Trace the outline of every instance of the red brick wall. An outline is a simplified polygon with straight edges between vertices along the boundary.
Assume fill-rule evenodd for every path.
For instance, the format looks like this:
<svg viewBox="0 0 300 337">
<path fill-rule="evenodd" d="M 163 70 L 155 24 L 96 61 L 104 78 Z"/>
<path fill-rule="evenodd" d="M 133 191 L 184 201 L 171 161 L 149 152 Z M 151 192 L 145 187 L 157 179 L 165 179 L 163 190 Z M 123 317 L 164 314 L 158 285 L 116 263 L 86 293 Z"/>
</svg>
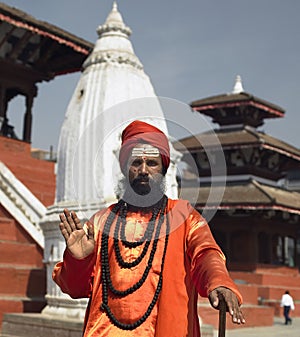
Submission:
<svg viewBox="0 0 300 337">
<path fill-rule="evenodd" d="M 0 136 L 0 159 L 13 173 L 46 207 L 54 203 L 55 191 L 55 183 L 56 185 L 54 170 L 54 163 L 47 161 L 34 158 L 31 155 L 31 148 L 30 144 L 17 140 Z"/>
<path fill-rule="evenodd" d="M 0 203 L 0 325 L 1 325 L 3 313 L 8 312 L 14 312 L 18 313 L 27 312 L 40 312 L 45 304 L 46 282 L 46 271 L 43 262 L 43 250 L 20 225 L 7 210 L 6 211 Z"/>
</svg>

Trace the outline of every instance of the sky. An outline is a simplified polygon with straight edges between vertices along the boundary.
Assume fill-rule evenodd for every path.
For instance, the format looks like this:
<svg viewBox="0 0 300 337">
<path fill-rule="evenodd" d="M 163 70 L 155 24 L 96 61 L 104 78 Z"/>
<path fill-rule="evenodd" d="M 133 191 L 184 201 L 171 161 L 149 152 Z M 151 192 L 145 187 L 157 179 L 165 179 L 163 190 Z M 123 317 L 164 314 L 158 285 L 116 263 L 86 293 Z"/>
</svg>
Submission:
<svg viewBox="0 0 300 337">
<path fill-rule="evenodd" d="M 265 132 L 294 146 L 300 148 L 300 138 L 299 134 L 300 120 L 299 102 L 300 94 L 300 0 L 294 0 L 163 0 L 118 0 L 118 7 L 124 21 L 132 30 L 131 40 L 136 54 L 142 63 L 145 71 L 150 78 L 157 95 L 188 104 L 192 101 L 211 96 L 231 92 L 237 75 L 241 76 L 245 91 L 279 106 L 286 111 L 284 118 L 272 119 L 267 120 L 260 130 Z M 22 10 L 38 19 L 55 25 L 93 43 L 97 40 L 96 28 L 103 24 L 112 7 L 112 0 L 1 0 L 6 4 Z M 67 107 L 81 73 L 57 76 L 53 81 L 38 84 L 38 95 L 34 102 L 33 115 L 32 146 L 46 150 L 52 146 L 56 151 L 61 127 Z M 9 117 L 17 132 L 21 136 L 22 117 L 19 112 L 21 106 L 24 110 L 24 101 L 19 97 L 9 105 Z M 202 119 L 193 111 L 183 118 L 190 120 L 194 132 L 201 128 Z M 214 129 L 218 125 L 211 124 Z"/>
</svg>

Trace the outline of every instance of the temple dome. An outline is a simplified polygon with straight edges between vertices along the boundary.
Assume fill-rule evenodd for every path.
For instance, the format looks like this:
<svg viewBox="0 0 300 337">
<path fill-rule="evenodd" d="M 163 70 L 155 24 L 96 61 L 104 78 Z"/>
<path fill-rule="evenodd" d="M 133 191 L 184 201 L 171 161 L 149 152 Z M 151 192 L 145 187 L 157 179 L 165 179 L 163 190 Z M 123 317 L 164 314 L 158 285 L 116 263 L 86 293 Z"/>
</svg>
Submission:
<svg viewBox="0 0 300 337">
<path fill-rule="evenodd" d="M 153 124 L 168 134 L 166 123 L 163 112 L 148 75 L 144 72 L 142 64 L 135 53 L 129 37 L 132 31 L 125 24 L 115 2 L 104 24 L 97 29 L 98 37 L 93 50 L 84 62 L 82 73 L 67 109 L 60 135 L 58 151 L 58 164 L 56 198 L 56 203 L 78 203 L 106 205 L 116 200 L 116 185 L 121 173 L 118 165 L 117 154 L 120 143 L 121 132 L 133 119 L 140 119 Z M 176 171 L 175 167 L 170 168 L 167 176 L 168 196 L 177 197 Z"/>
</svg>

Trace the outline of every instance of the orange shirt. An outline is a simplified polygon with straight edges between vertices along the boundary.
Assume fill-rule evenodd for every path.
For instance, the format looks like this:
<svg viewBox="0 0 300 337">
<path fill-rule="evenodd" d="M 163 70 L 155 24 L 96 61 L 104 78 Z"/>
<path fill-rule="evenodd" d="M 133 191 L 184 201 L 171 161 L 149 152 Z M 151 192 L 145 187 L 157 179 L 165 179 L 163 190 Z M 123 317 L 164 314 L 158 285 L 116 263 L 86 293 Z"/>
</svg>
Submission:
<svg viewBox="0 0 300 337">
<path fill-rule="evenodd" d="M 68 293 L 72 298 L 90 297 L 89 305 L 86 313 L 84 337 L 133 337 L 163 337 L 168 336 L 177 337 L 190 336 L 196 337 L 200 336 L 197 308 L 197 294 L 206 297 L 210 291 L 219 286 L 225 286 L 233 290 L 242 302 L 241 296 L 226 269 L 224 256 L 214 240 L 206 222 L 196 210 L 186 201 L 173 200 L 169 199 L 167 207 L 171 228 L 163 272 L 163 285 L 158 301 L 145 322 L 134 330 L 122 330 L 111 323 L 105 312 L 100 309 L 102 301 L 101 268 L 100 261 L 101 239 L 101 232 L 109 211 L 99 211 L 93 218 L 95 231 L 96 245 L 95 252 L 83 260 L 77 260 L 66 250 L 64 256 L 64 260 L 56 265 L 53 272 L 53 279 L 61 287 L 62 291 Z M 165 241 L 163 235 L 158 242 L 156 253 L 148 276 L 144 284 L 135 292 L 123 298 L 110 295 L 108 304 L 115 316 L 120 321 L 128 324 L 136 321 L 145 313 L 153 297 L 158 282 Z M 140 279 L 145 269 L 151 249 L 151 243 L 146 255 L 138 266 L 128 269 L 121 268 L 116 261 L 113 245 L 113 239 L 109 239 L 109 260 L 112 283 L 116 289 L 124 290 L 130 287 Z M 126 237 L 128 241 L 137 240 L 142 237 L 151 214 L 133 213 L 128 213 L 126 219 Z M 119 244 L 121 255 L 126 262 L 130 262 L 136 259 L 140 254 L 144 244 L 135 248 L 129 248 Z"/>
</svg>

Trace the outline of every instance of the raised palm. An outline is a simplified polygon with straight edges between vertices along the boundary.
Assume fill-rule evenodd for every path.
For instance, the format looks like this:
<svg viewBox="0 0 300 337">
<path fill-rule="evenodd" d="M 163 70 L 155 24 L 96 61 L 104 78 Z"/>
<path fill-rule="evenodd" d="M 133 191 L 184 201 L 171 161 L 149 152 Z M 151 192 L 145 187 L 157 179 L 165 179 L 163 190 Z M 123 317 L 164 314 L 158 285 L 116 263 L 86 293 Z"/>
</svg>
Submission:
<svg viewBox="0 0 300 337">
<path fill-rule="evenodd" d="M 62 234 L 65 239 L 67 247 L 70 252 L 74 257 L 78 259 L 82 259 L 86 257 L 93 252 L 95 246 L 93 226 L 86 222 L 87 233 L 84 229 L 74 210 L 70 213 L 68 209 L 64 209 L 63 213 L 59 215 L 61 221 L 59 225 Z"/>
</svg>

